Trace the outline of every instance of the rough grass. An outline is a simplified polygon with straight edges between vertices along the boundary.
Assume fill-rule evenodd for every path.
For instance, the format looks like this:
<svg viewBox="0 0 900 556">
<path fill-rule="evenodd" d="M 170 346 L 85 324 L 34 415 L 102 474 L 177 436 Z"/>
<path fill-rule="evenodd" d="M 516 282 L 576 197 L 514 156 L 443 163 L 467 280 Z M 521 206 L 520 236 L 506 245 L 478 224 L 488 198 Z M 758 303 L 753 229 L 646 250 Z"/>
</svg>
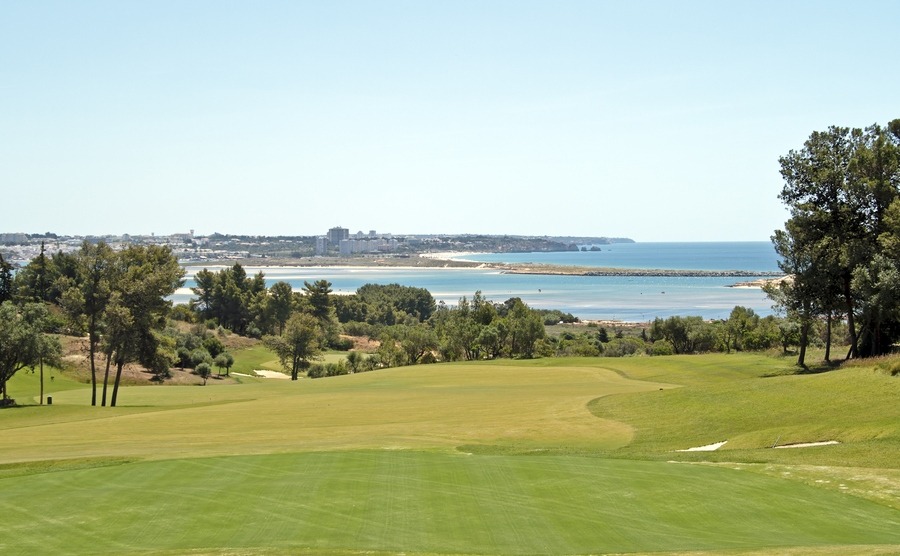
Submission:
<svg viewBox="0 0 900 556">
<path fill-rule="evenodd" d="M 255 379 L 203 387 L 130 387 L 121 392 L 122 408 L 90 408 L 82 384 L 59 382 L 53 405 L 0 410 L 0 507 L 8 534 L 0 538 L 0 553 L 290 554 L 585 554 L 610 552 L 752 554 L 886 554 L 900 552 L 900 464 L 897 460 L 900 380 L 876 366 L 855 366 L 814 375 L 794 375 L 789 360 L 742 354 L 687 357 L 510 361 L 421 366 L 298 382 Z M 237 353 L 235 368 L 263 368 L 272 355 L 258 347 Z M 842 445 L 792 450 L 769 449 L 776 436 L 784 442 L 837 439 Z M 684 453 L 675 450 L 728 439 L 729 443 L 718 452 Z M 31 392 L 30 376 L 15 377 L 10 391 Z"/>
</svg>

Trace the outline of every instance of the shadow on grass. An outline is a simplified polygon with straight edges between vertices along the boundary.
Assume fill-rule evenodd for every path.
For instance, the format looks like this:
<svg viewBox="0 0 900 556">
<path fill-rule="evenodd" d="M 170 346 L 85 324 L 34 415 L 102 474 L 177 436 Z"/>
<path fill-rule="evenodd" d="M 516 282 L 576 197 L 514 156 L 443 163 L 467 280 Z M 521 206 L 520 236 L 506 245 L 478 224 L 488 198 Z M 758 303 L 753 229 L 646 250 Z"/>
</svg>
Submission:
<svg viewBox="0 0 900 556">
<path fill-rule="evenodd" d="M 0 464 L 0 479 L 44 473 L 114 466 L 132 463 L 140 460 L 136 458 L 112 457 L 87 457 L 80 458 L 57 460 L 41 460 Z"/>
<path fill-rule="evenodd" d="M 800 375 L 815 375 L 840 369 L 844 365 L 845 361 L 841 360 L 839 361 L 822 361 L 818 363 L 810 365 L 798 365 L 775 372 L 762 375 L 762 378 L 767 378 L 783 376 Z"/>
</svg>

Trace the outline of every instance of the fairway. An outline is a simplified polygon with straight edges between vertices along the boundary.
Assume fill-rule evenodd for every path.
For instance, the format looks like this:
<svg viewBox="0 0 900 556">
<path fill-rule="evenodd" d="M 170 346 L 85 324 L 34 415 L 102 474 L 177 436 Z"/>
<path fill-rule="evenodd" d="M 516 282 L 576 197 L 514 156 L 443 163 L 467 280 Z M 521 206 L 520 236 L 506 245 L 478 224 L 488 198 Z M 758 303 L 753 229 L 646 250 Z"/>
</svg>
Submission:
<svg viewBox="0 0 900 556">
<path fill-rule="evenodd" d="M 777 552 L 791 547 L 798 554 L 884 554 L 900 550 L 900 511 L 896 492 L 900 463 L 894 456 L 899 436 L 896 402 L 900 380 L 864 368 L 810 376 L 782 376 L 784 361 L 751 355 L 623 359 L 565 359 L 432 365 L 297 382 L 249 378 L 237 385 L 127 387 L 121 394 L 122 408 L 90 408 L 87 390 L 61 381 L 53 404 L 0 411 L 0 503 L 8 532 L 0 538 L 3 554 L 220 554 L 394 554 L 578 554 L 698 551 Z M 840 446 L 773 451 L 762 444 L 775 430 L 799 440 L 811 435 L 837 435 Z M 727 438 L 738 447 L 706 453 L 680 453 L 673 450 Z M 819 400 L 803 412 L 788 411 L 805 396 Z M 27 376 L 14 384 L 21 390 L 32 387 Z M 830 410 L 842 399 L 839 415 Z M 760 412 L 769 404 L 769 420 Z"/>
</svg>

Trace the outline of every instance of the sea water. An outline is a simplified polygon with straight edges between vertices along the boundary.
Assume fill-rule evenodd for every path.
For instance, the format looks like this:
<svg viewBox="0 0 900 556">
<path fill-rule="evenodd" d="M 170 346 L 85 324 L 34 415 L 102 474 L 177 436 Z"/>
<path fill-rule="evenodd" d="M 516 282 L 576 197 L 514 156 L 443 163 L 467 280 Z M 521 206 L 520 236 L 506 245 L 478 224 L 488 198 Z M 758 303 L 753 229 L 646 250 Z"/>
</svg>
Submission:
<svg viewBox="0 0 900 556">
<path fill-rule="evenodd" d="M 658 317 L 697 315 L 707 319 L 726 318 L 736 305 L 749 307 L 761 315 L 772 314 L 772 303 L 759 288 L 733 288 L 735 282 L 752 280 L 752 277 L 689 277 L 575 276 L 507 274 L 492 269 L 460 268 L 320 267 L 248 267 L 248 276 L 263 271 L 268 286 L 283 280 L 299 291 L 305 281 L 328 280 L 335 294 L 350 294 L 366 283 L 389 284 L 393 283 L 428 289 L 437 301 L 454 306 L 463 295 L 469 298 L 478 290 L 490 301 L 502 302 L 512 297 L 519 297 L 532 308 L 558 309 L 583 319 L 645 322 Z M 702 270 L 736 270 L 765 273 L 777 271 L 777 257 L 770 244 L 763 242 L 736 243 L 643 243 L 603 245 L 600 252 L 532 253 L 472 255 L 467 259 L 488 262 L 526 262 L 619 268 Z M 188 279 L 185 285 L 173 298 L 175 302 L 186 302 L 192 295 L 189 288 L 194 287 L 193 275 L 203 267 L 187 267 Z"/>
<path fill-rule="evenodd" d="M 649 242 L 645 243 L 621 243 L 605 245 L 583 245 L 584 251 L 551 252 L 543 253 L 498 253 L 462 255 L 459 259 L 484 262 L 531 263 L 609 268 L 725 271 L 778 272 L 778 257 L 771 242 Z M 591 247 L 598 250 L 591 251 Z"/>
</svg>

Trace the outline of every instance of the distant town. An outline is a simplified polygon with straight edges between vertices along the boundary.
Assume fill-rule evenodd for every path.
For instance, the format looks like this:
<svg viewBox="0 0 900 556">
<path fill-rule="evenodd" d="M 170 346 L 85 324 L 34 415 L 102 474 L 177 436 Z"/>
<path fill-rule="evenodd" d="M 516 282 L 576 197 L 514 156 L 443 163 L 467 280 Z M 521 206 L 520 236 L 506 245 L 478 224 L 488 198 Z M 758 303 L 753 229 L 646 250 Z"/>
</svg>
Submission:
<svg viewBox="0 0 900 556">
<path fill-rule="evenodd" d="M 60 252 L 68 253 L 78 250 L 85 241 L 92 243 L 105 242 L 117 250 L 131 245 L 167 245 L 181 262 L 185 264 L 250 259 L 280 259 L 381 257 L 405 258 L 428 253 L 452 251 L 479 252 L 545 252 L 599 249 L 604 245 L 615 243 L 633 243 L 632 239 L 603 237 L 570 237 L 458 234 L 412 234 L 398 235 L 371 230 L 351 233 L 349 228 L 335 226 L 320 236 L 265 236 L 221 234 L 197 235 L 194 230 L 166 235 L 61 235 L 50 232 L 39 234 L 17 233 L 0 233 L 0 252 L 4 259 L 16 265 L 23 265 L 40 254 L 42 249 L 49 254 Z"/>
</svg>

